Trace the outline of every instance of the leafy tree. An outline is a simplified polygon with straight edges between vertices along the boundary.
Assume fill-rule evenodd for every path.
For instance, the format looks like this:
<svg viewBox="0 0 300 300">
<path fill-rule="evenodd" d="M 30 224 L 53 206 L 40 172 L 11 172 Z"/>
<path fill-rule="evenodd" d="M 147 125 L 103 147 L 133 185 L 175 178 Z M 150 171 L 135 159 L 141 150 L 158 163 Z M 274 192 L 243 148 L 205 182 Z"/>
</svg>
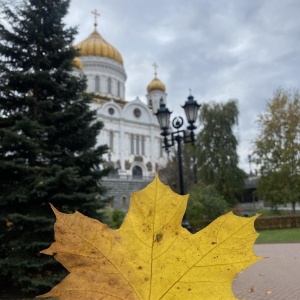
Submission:
<svg viewBox="0 0 300 300">
<path fill-rule="evenodd" d="M 278 89 L 271 100 L 267 104 L 265 112 L 258 116 L 259 133 L 254 143 L 254 160 L 260 167 L 260 177 L 258 183 L 257 192 L 268 201 L 272 204 L 274 208 L 280 204 L 289 203 L 293 203 L 293 209 L 295 212 L 295 204 L 300 198 L 300 96 L 298 91 L 293 93 L 282 89 Z"/>
<path fill-rule="evenodd" d="M 226 103 L 212 103 L 203 105 L 200 114 L 200 122 L 203 126 L 197 137 L 196 145 L 197 147 L 197 158 L 199 173 L 198 178 L 206 185 L 214 185 L 216 189 L 224 198 L 229 204 L 234 205 L 236 201 L 236 195 L 243 189 L 246 176 L 245 172 L 238 167 L 238 156 L 237 151 L 238 141 L 233 131 L 238 122 L 238 109 L 236 101 L 231 100 Z"/>
<path fill-rule="evenodd" d="M 219 194 L 219 193 L 213 185 L 206 186 L 203 184 L 197 184 L 192 187 L 189 198 L 187 209 L 187 218 L 194 231 L 199 229 L 201 226 L 201 221 L 205 219 L 212 220 L 224 214 L 229 208 L 229 204 L 225 200 L 223 196 Z"/>
<path fill-rule="evenodd" d="M 102 207 L 104 190 L 99 180 L 108 173 L 106 169 L 99 169 L 106 146 L 95 147 L 97 137 L 103 124 L 95 121 L 95 113 L 89 110 L 90 97 L 84 93 L 86 86 L 85 79 L 72 76 L 72 62 L 77 54 L 72 45 L 76 29 L 66 27 L 62 21 L 68 10 L 69 0 L 24 0 L 14 7 L 5 5 L 0 9 L 3 15 L 0 30 L 0 148 L 0 285 L 9 291 L 17 290 L 29 294 L 42 293 L 58 281 L 64 273 L 62 268 L 52 259 L 40 255 L 39 251 L 48 247 L 53 240 L 53 232 L 54 216 L 49 206 L 49 202 L 65 213 L 77 210 L 91 217 L 99 218 L 98 209 Z"/>
</svg>

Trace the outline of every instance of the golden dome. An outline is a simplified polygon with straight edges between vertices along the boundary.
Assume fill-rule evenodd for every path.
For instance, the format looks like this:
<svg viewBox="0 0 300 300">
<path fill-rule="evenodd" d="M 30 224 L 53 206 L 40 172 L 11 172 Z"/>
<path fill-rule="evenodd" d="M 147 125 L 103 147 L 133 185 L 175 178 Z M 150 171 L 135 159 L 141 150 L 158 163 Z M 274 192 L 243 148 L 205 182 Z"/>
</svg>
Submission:
<svg viewBox="0 0 300 300">
<path fill-rule="evenodd" d="M 78 57 L 75 57 L 73 60 L 72 64 L 73 66 L 74 67 L 78 69 L 82 70 L 83 66 L 82 62 L 81 61 Z"/>
<path fill-rule="evenodd" d="M 98 56 L 108 58 L 118 62 L 123 65 L 123 60 L 119 52 L 111 45 L 98 33 L 96 29 L 95 29 L 93 33 L 91 34 L 84 40 L 75 46 L 75 48 L 79 50 L 81 56 Z"/>
<path fill-rule="evenodd" d="M 147 88 L 148 93 L 155 90 L 159 90 L 165 92 L 166 90 L 166 88 L 164 84 L 156 77 L 149 83 L 149 84 Z"/>
</svg>

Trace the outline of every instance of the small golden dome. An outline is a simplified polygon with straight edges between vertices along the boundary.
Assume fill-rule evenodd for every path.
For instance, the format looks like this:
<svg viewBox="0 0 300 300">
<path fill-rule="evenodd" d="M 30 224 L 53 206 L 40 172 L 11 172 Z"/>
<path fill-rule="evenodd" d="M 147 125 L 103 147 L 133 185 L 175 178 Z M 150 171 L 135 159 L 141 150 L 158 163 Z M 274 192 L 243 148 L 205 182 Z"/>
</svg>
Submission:
<svg viewBox="0 0 300 300">
<path fill-rule="evenodd" d="M 75 48 L 79 50 L 81 56 L 98 56 L 108 58 L 118 62 L 122 65 L 123 65 L 123 60 L 119 52 L 111 45 L 98 33 L 96 29 L 95 29 L 93 33 L 89 35 L 86 39 L 75 46 Z"/>
<path fill-rule="evenodd" d="M 82 62 L 81 61 L 78 57 L 75 57 L 73 60 L 72 64 L 73 66 L 74 67 L 78 69 L 82 70 L 83 66 Z"/>
<path fill-rule="evenodd" d="M 165 92 L 166 90 L 166 88 L 164 84 L 156 77 L 149 83 L 149 84 L 147 88 L 148 93 L 155 90 L 159 90 Z"/>
</svg>

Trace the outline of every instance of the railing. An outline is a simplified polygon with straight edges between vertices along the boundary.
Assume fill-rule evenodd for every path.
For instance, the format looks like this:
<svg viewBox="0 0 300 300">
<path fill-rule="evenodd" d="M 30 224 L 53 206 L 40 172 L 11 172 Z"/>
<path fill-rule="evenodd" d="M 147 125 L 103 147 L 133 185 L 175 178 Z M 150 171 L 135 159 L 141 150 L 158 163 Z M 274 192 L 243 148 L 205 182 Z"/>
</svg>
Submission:
<svg viewBox="0 0 300 300">
<path fill-rule="evenodd" d="M 128 181 L 132 180 L 145 181 L 149 181 L 153 180 L 154 176 L 150 176 L 132 175 L 126 175 L 114 174 L 110 174 L 102 179 L 107 180 L 128 180 Z"/>
</svg>

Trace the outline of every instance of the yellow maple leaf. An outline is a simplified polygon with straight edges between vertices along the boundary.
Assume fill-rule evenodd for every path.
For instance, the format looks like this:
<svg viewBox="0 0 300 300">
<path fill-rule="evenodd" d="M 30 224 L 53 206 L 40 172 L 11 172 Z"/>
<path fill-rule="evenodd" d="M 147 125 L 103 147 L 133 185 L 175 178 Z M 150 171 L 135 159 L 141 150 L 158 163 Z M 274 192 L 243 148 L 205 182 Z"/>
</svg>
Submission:
<svg viewBox="0 0 300 300">
<path fill-rule="evenodd" d="M 40 298 L 55 297 L 61 300 L 140 299 L 147 300 L 170 299 L 191 300 L 200 299 L 236 299 L 231 288 L 232 282 L 236 274 L 260 259 L 254 254 L 253 247 L 254 242 L 258 235 L 254 228 L 255 217 L 248 218 L 238 217 L 231 213 L 227 213 L 196 234 L 192 234 L 181 226 L 181 221 L 185 211 L 188 197 L 175 194 L 169 187 L 162 184 L 157 176 L 144 190 L 132 193 L 129 211 L 120 229 L 114 231 L 100 222 L 85 216 L 77 212 L 73 214 L 64 214 L 53 208 L 57 219 L 55 226 L 55 242 L 41 253 L 54 255 L 57 260 L 63 264 L 70 273 L 63 281 L 52 289 L 49 293 L 39 296 Z"/>
</svg>

